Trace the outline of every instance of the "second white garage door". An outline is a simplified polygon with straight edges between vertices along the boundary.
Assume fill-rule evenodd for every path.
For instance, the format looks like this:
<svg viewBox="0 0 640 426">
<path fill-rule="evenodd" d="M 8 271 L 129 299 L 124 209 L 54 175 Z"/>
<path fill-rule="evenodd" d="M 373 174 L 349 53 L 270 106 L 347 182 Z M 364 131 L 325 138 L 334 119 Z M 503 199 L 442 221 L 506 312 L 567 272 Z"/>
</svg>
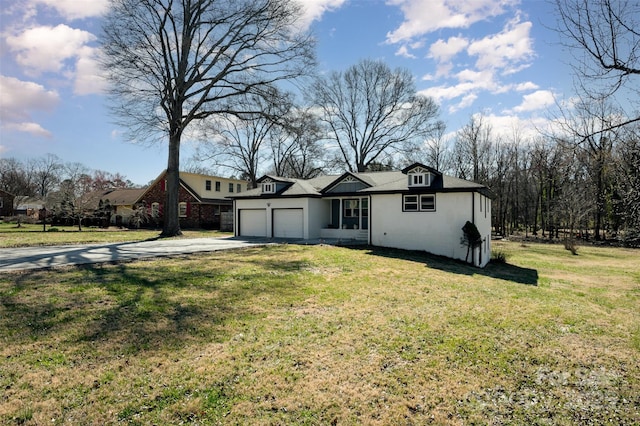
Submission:
<svg viewBox="0 0 640 426">
<path fill-rule="evenodd" d="M 303 227 L 303 209 L 273 209 L 273 236 L 276 238 L 303 238 L 304 234 Z"/>
<path fill-rule="evenodd" d="M 239 215 L 239 235 L 242 236 L 266 237 L 266 209 L 241 209 Z"/>
</svg>

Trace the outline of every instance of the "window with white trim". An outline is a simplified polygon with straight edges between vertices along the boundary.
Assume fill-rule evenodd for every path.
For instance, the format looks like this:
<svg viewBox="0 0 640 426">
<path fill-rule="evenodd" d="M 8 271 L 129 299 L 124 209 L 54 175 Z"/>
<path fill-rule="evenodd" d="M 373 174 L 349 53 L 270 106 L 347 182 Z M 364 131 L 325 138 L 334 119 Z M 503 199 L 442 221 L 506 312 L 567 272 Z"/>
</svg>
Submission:
<svg viewBox="0 0 640 426">
<path fill-rule="evenodd" d="M 179 207 L 178 211 L 179 213 L 179 217 L 186 217 L 187 215 L 187 203 L 185 202 L 180 202 L 178 206 Z"/>
<path fill-rule="evenodd" d="M 416 195 L 405 195 L 403 198 L 403 211 L 418 211 L 418 196 Z"/>
<path fill-rule="evenodd" d="M 433 194 L 422 194 L 424 195 L 420 195 L 420 211 L 435 211 L 435 195 Z"/>
<path fill-rule="evenodd" d="M 151 204 L 151 216 L 155 218 L 159 217 L 160 211 L 160 204 L 157 202 L 155 202 Z"/>
<path fill-rule="evenodd" d="M 263 182 L 262 185 L 262 193 L 275 193 L 275 183 L 271 182 Z"/>
<path fill-rule="evenodd" d="M 435 203 L 435 194 L 423 194 L 419 195 L 403 195 L 403 211 L 410 212 L 419 212 L 417 211 L 431 212 L 436 210 Z"/>
<path fill-rule="evenodd" d="M 344 218 L 345 217 L 359 217 L 359 200 L 357 199 L 347 199 L 343 201 Z"/>
<path fill-rule="evenodd" d="M 423 168 L 419 167 L 415 168 L 408 172 L 407 177 L 408 175 L 408 187 L 423 187 L 431 185 L 432 175 L 430 171 Z"/>
</svg>

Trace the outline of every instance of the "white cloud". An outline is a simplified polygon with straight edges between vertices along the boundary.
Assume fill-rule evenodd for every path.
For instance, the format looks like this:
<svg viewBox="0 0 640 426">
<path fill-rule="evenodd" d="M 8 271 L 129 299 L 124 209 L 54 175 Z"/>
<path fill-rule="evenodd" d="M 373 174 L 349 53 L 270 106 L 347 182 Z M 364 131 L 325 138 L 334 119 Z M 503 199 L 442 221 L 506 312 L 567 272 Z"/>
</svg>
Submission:
<svg viewBox="0 0 640 426">
<path fill-rule="evenodd" d="M 37 123 L 29 122 L 21 122 L 19 123 L 14 123 L 2 124 L 2 128 L 8 131 L 15 131 L 19 132 L 28 133 L 34 136 L 48 138 L 52 138 L 52 133 L 41 126 Z"/>
<path fill-rule="evenodd" d="M 513 112 L 517 113 L 522 112 L 533 111 L 543 109 L 555 103 L 555 96 L 551 91 L 547 90 L 540 90 L 523 96 L 523 100 L 521 104 L 513 108 Z"/>
<path fill-rule="evenodd" d="M 549 125 L 549 120 L 545 118 L 524 119 L 516 115 L 506 113 L 505 115 L 487 114 L 483 114 L 482 118 L 483 122 L 490 126 L 492 134 L 498 138 L 502 138 L 506 142 L 512 141 L 516 135 L 524 141 L 533 141 L 541 134 L 539 129 L 544 128 Z"/>
<path fill-rule="evenodd" d="M 431 45 L 429 51 L 429 56 L 439 62 L 448 62 L 455 56 L 462 51 L 469 45 L 469 41 L 463 37 L 458 36 L 456 37 L 450 37 L 447 41 L 440 39 Z"/>
<path fill-rule="evenodd" d="M 31 0 L 35 4 L 39 4 L 47 6 L 54 9 L 62 16 L 68 20 L 80 19 L 100 16 L 107 12 L 109 5 L 109 0 Z"/>
<path fill-rule="evenodd" d="M 98 94 L 103 92 L 106 86 L 106 80 L 103 76 L 103 72 L 100 67 L 97 57 L 98 50 L 92 48 L 86 47 L 80 51 L 76 66 L 74 89 L 74 94 L 79 95 Z"/>
<path fill-rule="evenodd" d="M 527 66 L 534 56 L 530 35 L 530 31 L 532 26 L 531 22 L 524 22 L 520 23 L 517 19 L 510 22 L 502 32 L 471 42 L 466 52 L 471 56 L 477 56 L 476 66 L 481 69 L 502 69 L 504 74 L 511 74 Z"/>
<path fill-rule="evenodd" d="M 10 130 L 28 132 L 40 136 L 50 136 L 50 133 L 38 124 L 31 121 L 31 115 L 32 111 L 52 111 L 59 102 L 58 92 L 46 90 L 42 85 L 36 83 L 19 80 L 13 77 L 0 76 L 0 109 L 0 120 L 2 123 L 2 127 Z"/>
<path fill-rule="evenodd" d="M 94 35 L 86 31 L 71 28 L 61 23 L 55 27 L 47 26 L 36 27 L 28 29 L 16 36 L 7 36 L 6 41 L 9 49 L 16 54 L 16 61 L 33 75 L 38 75 L 44 72 L 62 72 L 66 60 L 76 58 L 83 47 L 88 43 L 97 39 Z"/>
<path fill-rule="evenodd" d="M 502 14 L 507 6 L 517 1 L 513 0 L 390 0 L 386 4 L 399 7 L 403 13 L 405 20 L 398 28 L 387 34 L 387 42 L 394 44 L 400 42 L 410 40 L 439 29 L 448 28 L 467 28 L 473 23 Z"/>
<path fill-rule="evenodd" d="M 309 27 L 313 21 L 320 20 L 323 14 L 340 8 L 348 0 L 298 0 L 299 3 L 303 8 L 304 13 L 300 23 L 300 27 L 305 29 Z"/>
<path fill-rule="evenodd" d="M 528 82 L 521 83 L 516 85 L 514 89 L 517 91 L 526 91 L 535 90 L 539 88 L 540 87 L 536 84 L 532 82 L 528 81 Z"/>
<path fill-rule="evenodd" d="M 414 59 L 417 57 L 416 56 L 410 53 L 408 48 L 406 45 L 402 45 L 395 53 L 396 56 L 401 56 L 410 59 Z"/>
</svg>

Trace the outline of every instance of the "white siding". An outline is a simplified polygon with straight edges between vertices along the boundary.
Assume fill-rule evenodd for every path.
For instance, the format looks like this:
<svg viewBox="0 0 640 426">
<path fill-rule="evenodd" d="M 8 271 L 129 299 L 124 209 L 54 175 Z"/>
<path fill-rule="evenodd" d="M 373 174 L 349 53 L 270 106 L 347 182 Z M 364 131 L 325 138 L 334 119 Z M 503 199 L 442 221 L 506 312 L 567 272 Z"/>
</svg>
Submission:
<svg viewBox="0 0 640 426">
<path fill-rule="evenodd" d="M 456 259 L 465 260 L 468 248 L 460 243 L 463 236 L 462 228 L 467 220 L 472 222 L 472 193 L 436 193 L 436 212 L 402 212 L 403 200 L 401 194 L 373 195 L 371 203 L 371 236 L 373 245 L 411 250 L 419 250 Z M 480 233 L 484 236 L 491 229 L 476 221 Z M 476 202 L 476 219 L 478 219 L 479 204 Z M 487 218 L 490 225 L 490 213 Z M 483 264 L 488 260 L 483 257 Z M 474 194 L 477 199 L 480 194 Z"/>
</svg>

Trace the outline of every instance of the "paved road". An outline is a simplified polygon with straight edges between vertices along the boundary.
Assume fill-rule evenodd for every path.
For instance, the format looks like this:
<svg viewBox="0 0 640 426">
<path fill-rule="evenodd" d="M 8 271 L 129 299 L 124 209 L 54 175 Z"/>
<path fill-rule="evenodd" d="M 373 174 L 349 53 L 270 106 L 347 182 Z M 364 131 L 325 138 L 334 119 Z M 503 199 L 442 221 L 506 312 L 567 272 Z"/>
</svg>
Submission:
<svg viewBox="0 0 640 426">
<path fill-rule="evenodd" d="M 267 240 L 244 240 L 226 237 L 228 238 L 167 239 L 162 239 L 139 242 L 133 242 L 102 244 L 52 246 L 0 249 L 0 272 L 7 271 L 14 271 L 54 267 L 70 265 L 98 263 L 183 254 L 214 251 L 247 247 L 267 244 Z"/>
</svg>

